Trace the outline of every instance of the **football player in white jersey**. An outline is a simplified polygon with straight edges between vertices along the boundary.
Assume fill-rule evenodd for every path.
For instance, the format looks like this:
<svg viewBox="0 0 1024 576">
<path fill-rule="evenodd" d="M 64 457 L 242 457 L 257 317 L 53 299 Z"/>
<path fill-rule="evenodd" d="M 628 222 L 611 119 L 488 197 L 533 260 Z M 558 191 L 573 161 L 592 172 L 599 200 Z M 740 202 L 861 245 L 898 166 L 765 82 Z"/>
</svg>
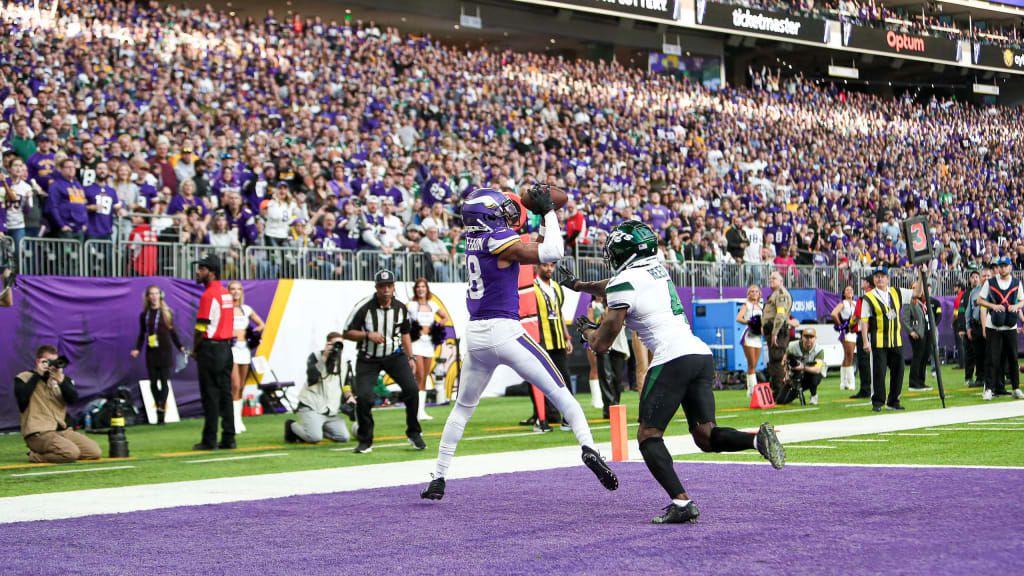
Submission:
<svg viewBox="0 0 1024 576">
<path fill-rule="evenodd" d="M 700 513 L 683 487 L 673 467 L 672 457 L 662 441 L 665 429 L 681 405 L 696 445 L 705 452 L 728 452 L 756 449 L 778 470 L 785 465 L 785 451 L 770 423 L 763 423 L 756 435 L 716 425 L 713 387 L 715 364 L 710 348 L 692 333 L 675 286 L 666 270 L 657 260 L 657 236 L 649 225 L 636 221 L 620 223 L 609 237 L 604 248 L 604 260 L 615 273 L 611 279 L 595 282 L 580 282 L 565 265 L 560 267 L 563 287 L 607 298 L 608 308 L 599 325 L 582 316 L 575 321 L 582 337 L 597 354 L 607 351 L 625 323 L 638 334 L 645 346 L 655 353 L 646 376 L 639 407 L 639 427 L 637 437 L 644 460 L 652 474 L 673 500 L 662 516 L 652 519 L 653 523 L 679 523 L 695 521 Z"/>
</svg>

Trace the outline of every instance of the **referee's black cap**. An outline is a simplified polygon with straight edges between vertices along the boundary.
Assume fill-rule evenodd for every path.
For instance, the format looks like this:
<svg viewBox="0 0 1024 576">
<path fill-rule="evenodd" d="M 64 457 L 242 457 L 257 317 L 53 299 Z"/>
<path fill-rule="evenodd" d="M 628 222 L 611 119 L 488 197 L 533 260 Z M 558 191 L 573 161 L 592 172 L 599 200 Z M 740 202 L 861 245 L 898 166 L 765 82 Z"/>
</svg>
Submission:
<svg viewBox="0 0 1024 576">
<path fill-rule="evenodd" d="M 393 272 L 387 269 L 380 269 L 375 275 L 375 285 L 387 284 L 389 283 L 393 284 L 395 281 L 395 276 Z"/>
</svg>

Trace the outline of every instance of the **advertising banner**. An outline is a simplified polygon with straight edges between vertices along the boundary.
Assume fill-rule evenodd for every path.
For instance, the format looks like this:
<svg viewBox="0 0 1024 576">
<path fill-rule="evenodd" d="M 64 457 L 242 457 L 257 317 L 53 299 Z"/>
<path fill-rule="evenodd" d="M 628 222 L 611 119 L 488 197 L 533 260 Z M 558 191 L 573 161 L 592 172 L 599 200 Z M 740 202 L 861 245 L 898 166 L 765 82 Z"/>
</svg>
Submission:
<svg viewBox="0 0 1024 576">
<path fill-rule="evenodd" d="M 900 56 L 923 57 L 954 62 L 958 62 L 960 58 L 960 43 L 946 38 L 927 37 L 890 30 L 871 28 L 854 25 L 848 22 L 842 22 L 842 43 L 845 47 L 885 52 Z"/>
<path fill-rule="evenodd" d="M 700 26 L 722 28 L 818 43 L 827 43 L 830 35 L 830 23 L 825 20 L 819 20 L 777 12 L 756 9 L 705 0 L 696 0 L 696 23 Z"/>
<path fill-rule="evenodd" d="M 813 321 L 817 319 L 817 291 L 810 289 L 794 289 L 789 291 L 793 301 L 792 316 L 802 323 L 809 320 Z"/>
<path fill-rule="evenodd" d="M 542 0 L 519 0 L 517 1 L 546 5 L 564 5 L 578 8 L 585 11 L 596 9 L 619 13 L 628 16 L 647 18 L 654 18 L 666 20 L 675 20 L 679 19 L 680 0 L 553 0 L 549 2 Z"/>
<path fill-rule="evenodd" d="M 972 64 L 1004 69 L 1008 71 L 1024 72 L 1024 51 L 1011 49 L 988 44 L 972 43 Z"/>
</svg>

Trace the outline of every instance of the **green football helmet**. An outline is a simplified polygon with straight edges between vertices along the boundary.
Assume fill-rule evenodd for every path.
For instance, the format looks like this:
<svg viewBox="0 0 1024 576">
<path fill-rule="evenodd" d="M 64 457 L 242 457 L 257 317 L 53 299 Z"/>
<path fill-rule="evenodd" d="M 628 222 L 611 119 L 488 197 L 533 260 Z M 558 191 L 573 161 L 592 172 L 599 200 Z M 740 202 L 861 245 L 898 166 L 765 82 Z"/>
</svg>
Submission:
<svg viewBox="0 0 1024 576">
<path fill-rule="evenodd" d="M 604 246 L 603 253 L 605 262 L 616 274 L 637 260 L 657 255 L 658 238 L 654 231 L 648 224 L 634 220 L 628 220 L 621 223 L 611 232 Z"/>
</svg>

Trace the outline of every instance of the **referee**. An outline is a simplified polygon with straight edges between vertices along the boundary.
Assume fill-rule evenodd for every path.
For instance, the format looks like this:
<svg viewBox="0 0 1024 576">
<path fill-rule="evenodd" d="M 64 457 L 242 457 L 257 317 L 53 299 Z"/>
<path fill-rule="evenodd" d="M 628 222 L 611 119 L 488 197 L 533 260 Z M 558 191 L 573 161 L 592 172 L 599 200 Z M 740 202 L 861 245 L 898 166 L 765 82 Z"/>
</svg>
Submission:
<svg viewBox="0 0 1024 576">
<path fill-rule="evenodd" d="M 381 369 L 400 386 L 405 407 L 407 424 L 406 435 L 417 450 L 425 449 L 426 445 L 421 436 L 421 428 L 418 419 L 418 391 L 412 367 L 413 360 L 410 333 L 410 323 L 406 305 L 394 298 L 394 275 L 390 270 L 382 269 L 375 276 L 376 294 L 353 312 L 343 335 L 345 339 L 358 342 L 358 352 L 355 385 L 358 445 L 353 452 L 363 454 L 372 452 L 374 424 L 371 412 L 376 400 L 374 388 Z"/>
<path fill-rule="evenodd" d="M 194 450 L 236 449 L 231 387 L 233 320 L 233 298 L 218 278 L 221 271 L 220 262 L 216 255 L 208 254 L 196 263 L 196 280 L 206 287 L 200 300 L 195 329 L 192 354 L 197 363 L 201 401 L 205 418 L 201 442 L 193 446 Z M 221 442 L 216 444 L 218 418 L 222 419 L 222 431 Z"/>
</svg>

